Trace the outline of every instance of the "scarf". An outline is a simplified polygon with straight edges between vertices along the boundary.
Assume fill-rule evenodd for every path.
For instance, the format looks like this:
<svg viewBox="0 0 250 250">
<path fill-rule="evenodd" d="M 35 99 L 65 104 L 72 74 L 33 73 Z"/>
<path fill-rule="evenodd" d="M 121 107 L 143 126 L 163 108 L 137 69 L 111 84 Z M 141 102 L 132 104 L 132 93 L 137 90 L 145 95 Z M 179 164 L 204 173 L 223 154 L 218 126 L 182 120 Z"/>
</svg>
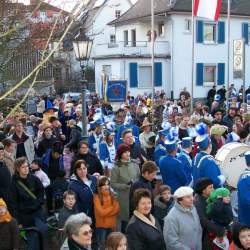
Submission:
<svg viewBox="0 0 250 250">
<path fill-rule="evenodd" d="M 8 211 L 7 208 L 5 201 L 1 198 L 0 199 L 0 206 L 2 206 L 6 208 L 6 213 L 4 215 L 0 215 L 0 223 L 6 222 L 10 222 L 12 219 L 12 217 Z"/>
</svg>

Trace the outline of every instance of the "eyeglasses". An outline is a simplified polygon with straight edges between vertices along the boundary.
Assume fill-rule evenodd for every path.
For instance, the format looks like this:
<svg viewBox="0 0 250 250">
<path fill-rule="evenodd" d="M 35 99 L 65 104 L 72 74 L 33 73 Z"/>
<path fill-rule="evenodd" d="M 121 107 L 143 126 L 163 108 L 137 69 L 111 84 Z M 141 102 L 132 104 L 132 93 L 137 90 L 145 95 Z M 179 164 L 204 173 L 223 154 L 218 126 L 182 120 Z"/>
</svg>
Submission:
<svg viewBox="0 0 250 250">
<path fill-rule="evenodd" d="M 93 230 L 91 229 L 88 231 L 86 231 L 82 233 L 84 236 L 92 235 L 93 234 Z"/>
</svg>

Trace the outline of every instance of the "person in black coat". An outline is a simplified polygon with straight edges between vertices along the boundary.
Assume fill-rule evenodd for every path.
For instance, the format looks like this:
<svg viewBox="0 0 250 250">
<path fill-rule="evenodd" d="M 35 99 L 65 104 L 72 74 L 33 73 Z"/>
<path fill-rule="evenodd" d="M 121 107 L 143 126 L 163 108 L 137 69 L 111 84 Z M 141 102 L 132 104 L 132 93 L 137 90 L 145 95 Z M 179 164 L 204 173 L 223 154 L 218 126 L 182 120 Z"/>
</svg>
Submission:
<svg viewBox="0 0 250 250">
<path fill-rule="evenodd" d="M 226 100 L 226 92 L 227 92 L 224 85 L 223 84 L 222 88 L 221 88 L 217 91 L 217 95 L 218 93 L 221 97 L 221 100 L 224 101 Z"/>
<path fill-rule="evenodd" d="M 3 160 L 4 156 L 4 146 L 1 142 L 0 144 L 0 198 L 2 198 L 8 205 L 9 193 L 9 189 L 11 185 L 11 174 L 8 168 L 4 162 Z"/>
<path fill-rule="evenodd" d="M 26 157 L 21 157 L 14 162 L 15 172 L 13 176 L 10 191 L 9 208 L 10 212 L 18 222 L 18 224 L 24 227 L 36 227 L 43 237 L 44 243 L 47 238 L 48 229 L 46 223 L 45 217 L 42 208 L 44 201 L 44 189 L 41 181 L 35 176 L 29 173 L 29 166 Z M 27 235 L 28 249 L 36 250 L 40 250 L 39 245 L 38 237 L 37 233 L 33 232 L 28 232 Z M 45 250 L 46 248 L 46 244 L 44 244 Z"/>
<path fill-rule="evenodd" d="M 93 173 L 98 173 L 101 175 L 105 174 L 101 163 L 99 159 L 95 155 L 90 152 L 88 147 L 88 143 L 84 141 L 81 141 L 79 144 L 78 152 L 74 157 L 72 160 L 71 165 L 71 174 L 73 173 L 74 169 L 75 162 L 76 162 L 79 160 L 83 160 L 86 162 L 88 169 L 88 173 L 91 175 L 95 174 Z"/>
<path fill-rule="evenodd" d="M 149 190 L 151 194 L 152 200 L 152 209 L 153 207 L 154 201 L 153 194 L 154 182 L 157 172 L 158 169 L 155 163 L 151 161 L 148 161 L 144 163 L 142 167 L 142 173 L 139 179 L 133 183 L 131 185 L 130 189 L 129 200 L 130 216 L 132 216 L 134 209 L 135 211 L 135 206 L 133 202 L 133 196 L 136 190 L 140 188 L 143 188 Z"/>
<path fill-rule="evenodd" d="M 76 121 L 74 120 L 70 120 L 69 122 L 69 126 L 71 130 L 70 134 L 69 143 L 64 146 L 70 148 L 71 151 L 76 152 L 78 148 L 78 145 L 81 140 L 82 135 L 81 132 L 82 134 L 82 129 L 78 126 L 76 125 Z"/>
<path fill-rule="evenodd" d="M 219 236 L 223 237 L 225 233 L 225 228 L 216 224 L 209 220 L 206 210 L 207 205 L 206 201 L 210 194 L 213 190 L 213 183 L 211 179 L 207 178 L 202 178 L 198 180 L 197 181 L 195 187 L 195 195 L 194 204 L 197 210 L 198 215 L 199 215 L 201 225 L 203 230 L 202 245 L 202 249 L 205 250 L 211 250 L 212 248 L 211 241 L 209 238 L 209 233 L 214 233 L 218 236 Z"/>
<path fill-rule="evenodd" d="M 151 196 L 150 192 L 146 189 L 137 189 L 134 194 L 134 203 L 136 207 L 134 214 L 130 220 L 127 227 L 127 232 L 128 246 L 130 250 L 165 250 L 166 248 L 163 236 L 160 225 L 150 212 L 152 207 L 151 200 Z"/>
</svg>

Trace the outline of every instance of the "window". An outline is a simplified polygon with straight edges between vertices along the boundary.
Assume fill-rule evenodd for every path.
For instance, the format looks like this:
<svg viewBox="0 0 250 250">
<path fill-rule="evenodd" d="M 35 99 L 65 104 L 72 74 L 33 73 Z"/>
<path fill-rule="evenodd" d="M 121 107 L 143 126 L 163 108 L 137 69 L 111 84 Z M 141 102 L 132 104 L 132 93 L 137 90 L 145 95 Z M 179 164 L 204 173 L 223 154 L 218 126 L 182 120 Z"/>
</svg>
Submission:
<svg viewBox="0 0 250 250">
<path fill-rule="evenodd" d="M 131 31 L 131 45 L 132 47 L 136 47 L 136 30 L 134 29 L 132 30 Z"/>
<path fill-rule="evenodd" d="M 110 42 L 111 44 L 115 44 L 116 42 L 116 36 L 113 34 L 111 34 L 110 37 Z"/>
<path fill-rule="evenodd" d="M 190 19 L 185 19 L 185 31 L 187 32 L 191 32 L 192 26 L 191 28 L 192 24 L 192 23 Z"/>
<path fill-rule="evenodd" d="M 248 24 L 248 38 L 247 42 L 249 43 L 250 39 L 250 24 Z"/>
<path fill-rule="evenodd" d="M 115 13 L 115 15 L 116 19 L 120 17 L 121 15 L 121 11 L 120 10 L 116 10 Z"/>
<path fill-rule="evenodd" d="M 216 24 L 212 23 L 204 23 L 204 42 L 207 43 L 216 43 Z"/>
<path fill-rule="evenodd" d="M 152 84 L 152 70 L 151 66 L 143 65 L 144 66 L 139 66 L 139 87 L 144 88 L 150 87 L 152 86 L 151 82 Z"/>
<path fill-rule="evenodd" d="M 165 28 L 164 23 L 159 23 L 158 26 L 158 33 L 160 37 L 164 37 L 165 33 Z"/>
<path fill-rule="evenodd" d="M 124 46 L 128 46 L 128 30 L 125 30 L 124 33 Z"/>
<path fill-rule="evenodd" d="M 216 82 L 216 66 L 214 65 L 205 65 L 204 68 L 203 72 L 204 82 L 205 85 L 214 85 Z"/>
</svg>

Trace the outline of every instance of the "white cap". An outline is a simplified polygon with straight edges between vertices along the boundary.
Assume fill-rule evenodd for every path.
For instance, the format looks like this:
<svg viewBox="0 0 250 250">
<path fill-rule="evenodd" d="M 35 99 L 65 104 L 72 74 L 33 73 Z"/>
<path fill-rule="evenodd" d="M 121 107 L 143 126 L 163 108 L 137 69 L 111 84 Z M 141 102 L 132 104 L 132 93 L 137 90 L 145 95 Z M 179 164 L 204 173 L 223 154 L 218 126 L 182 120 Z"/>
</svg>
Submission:
<svg viewBox="0 0 250 250">
<path fill-rule="evenodd" d="M 194 192 L 194 191 L 191 187 L 185 186 L 178 188 L 174 193 L 174 197 L 178 198 L 182 198 L 186 196 L 192 195 Z"/>
</svg>

